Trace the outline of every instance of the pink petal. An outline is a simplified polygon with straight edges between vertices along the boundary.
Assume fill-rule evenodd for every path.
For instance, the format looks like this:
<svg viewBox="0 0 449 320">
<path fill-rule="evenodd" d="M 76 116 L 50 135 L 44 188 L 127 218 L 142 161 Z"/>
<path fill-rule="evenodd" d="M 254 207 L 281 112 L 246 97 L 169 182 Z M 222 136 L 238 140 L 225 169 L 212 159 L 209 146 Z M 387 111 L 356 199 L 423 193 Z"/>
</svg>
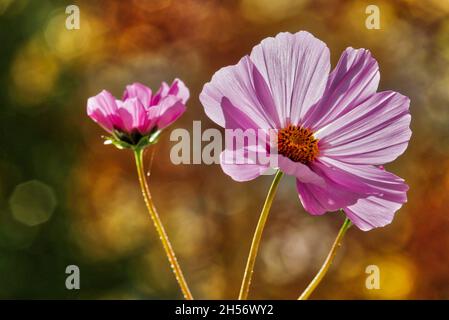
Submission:
<svg viewBox="0 0 449 320">
<path fill-rule="evenodd" d="M 322 99 L 314 108 L 310 109 L 308 113 L 305 117 L 304 126 L 316 129 L 322 128 L 340 116 L 350 111 L 376 92 L 380 80 L 378 62 L 373 58 L 368 50 L 360 49 L 347 48 L 341 56 L 337 65 L 330 75 Z"/>
<path fill-rule="evenodd" d="M 257 163 L 257 155 L 252 156 L 248 156 L 248 152 L 240 149 L 241 150 L 224 150 L 220 155 L 220 163 L 222 170 L 234 180 L 239 182 L 248 181 L 256 178 L 261 175 L 269 168 L 268 165 L 264 165 Z"/>
<path fill-rule="evenodd" d="M 174 96 L 168 96 L 162 100 L 159 104 L 148 109 L 148 116 L 151 121 L 151 127 L 155 126 L 159 129 L 162 129 L 168 126 L 177 120 L 185 111 L 186 107 L 179 99 Z"/>
<path fill-rule="evenodd" d="M 360 229 L 364 231 L 368 231 L 374 228 L 382 227 L 391 223 L 394 217 L 396 211 L 400 209 L 403 203 L 391 201 L 379 197 L 371 196 L 365 199 L 360 199 L 357 203 L 346 208 L 344 210 L 347 216 L 352 222 L 355 225 Z"/>
<path fill-rule="evenodd" d="M 368 164 L 377 165 L 391 162 L 404 152 L 408 145 L 411 135 L 410 125 L 409 102 L 408 98 L 395 92 L 381 92 L 373 95 L 360 105 L 340 117 L 315 134 L 316 138 L 320 139 L 320 154 L 327 157 L 331 157 L 346 162 L 356 164 Z"/>
<path fill-rule="evenodd" d="M 206 83 L 200 95 L 200 99 L 209 118 L 221 126 L 225 128 L 225 117 L 222 104 L 223 98 L 229 100 L 232 105 L 239 109 L 239 114 L 244 114 L 254 122 L 258 128 L 268 129 L 271 128 L 278 128 L 280 124 L 278 115 L 272 101 L 270 102 L 271 96 L 267 89 L 267 85 L 261 77 L 259 72 L 247 56 L 244 56 L 236 65 L 223 68 L 216 72 L 209 83 Z"/>
<path fill-rule="evenodd" d="M 160 87 L 154 96 L 153 96 L 150 104 L 152 105 L 156 105 L 160 103 L 161 100 L 167 96 L 170 89 L 170 88 L 166 82 L 162 82 Z"/>
<path fill-rule="evenodd" d="M 327 212 L 336 211 L 344 207 L 355 203 L 363 195 L 339 184 L 339 183 L 327 175 L 327 172 L 316 167 L 315 166 L 314 171 L 321 176 L 324 181 L 324 186 L 320 186 L 310 183 L 305 183 L 297 179 L 297 188 L 299 197 L 303 206 L 306 211 L 313 215 L 321 215 Z"/>
<path fill-rule="evenodd" d="M 185 85 L 181 80 L 176 78 L 173 82 L 168 92 L 168 95 L 173 95 L 180 99 L 183 104 L 187 104 L 186 103 L 190 96 L 190 93 L 188 89 Z"/>
<path fill-rule="evenodd" d="M 297 181 L 298 192 L 302 203 L 307 211 L 313 214 L 322 214 L 328 211 L 333 211 L 354 205 L 359 201 L 372 196 L 384 199 L 384 200 L 399 203 L 403 203 L 406 199 L 406 192 L 408 188 L 402 179 L 390 173 L 375 166 L 367 165 L 352 165 L 328 158 L 323 157 L 312 164 L 312 170 L 319 175 L 325 180 L 326 184 L 324 188 L 311 184 L 307 184 Z"/>
<path fill-rule="evenodd" d="M 135 130 L 138 130 L 142 135 L 146 135 L 149 131 L 149 127 L 150 123 L 146 110 L 141 102 L 141 100 L 136 97 L 132 98 L 129 98 L 123 102 L 117 101 L 119 106 L 118 113 L 122 120 L 123 124 L 122 131 L 129 133 L 131 133 Z"/>
<path fill-rule="evenodd" d="M 124 101 L 130 98 L 134 98 L 134 97 L 138 98 L 144 107 L 149 107 L 150 105 L 151 100 L 152 96 L 152 92 L 150 88 L 140 83 L 134 83 L 130 85 L 127 85 L 125 91 L 123 95 L 123 99 Z"/>
<path fill-rule="evenodd" d="M 94 109 L 92 106 L 88 112 L 88 116 L 102 127 L 108 132 L 111 133 L 114 129 L 114 125 L 113 125 L 111 120 L 99 109 Z"/>
<path fill-rule="evenodd" d="M 111 133 L 115 127 L 120 127 L 123 125 L 121 120 L 117 113 L 117 107 L 115 99 L 108 91 L 104 90 L 97 95 L 88 99 L 87 106 L 87 115 L 101 126 L 107 131 Z"/>
<path fill-rule="evenodd" d="M 221 106 L 225 121 L 223 126 L 227 129 L 240 129 L 245 130 L 250 129 L 257 130 L 259 126 L 245 113 L 241 109 L 234 106 L 228 98 L 223 97 L 221 102 Z"/>
<path fill-rule="evenodd" d="M 266 38 L 258 45 L 253 48 L 250 58 L 260 72 L 268 86 L 281 121 L 281 126 L 284 127 L 290 123 L 299 124 L 308 110 L 322 97 L 328 77 L 330 68 L 329 51 L 326 45 L 309 33 L 302 31 L 295 34 L 281 33 L 274 38 Z"/>
<path fill-rule="evenodd" d="M 339 183 L 355 191 L 369 195 L 375 195 L 393 201 L 399 202 L 401 203 L 406 200 L 406 196 L 404 192 L 408 190 L 408 186 L 405 184 L 403 179 L 379 167 L 370 165 L 353 165 L 329 158 L 322 157 L 319 162 L 333 169 L 331 176 L 335 179 L 339 179 Z M 349 176 L 345 180 L 341 175 L 342 172 Z"/>
<path fill-rule="evenodd" d="M 294 176 L 302 183 L 309 183 L 317 185 L 323 187 L 325 186 L 325 182 L 323 178 L 313 171 L 306 165 L 299 162 L 295 162 L 286 157 L 282 155 L 278 154 L 277 158 L 279 169 L 283 172 L 289 175 Z"/>
<path fill-rule="evenodd" d="M 302 205 L 307 212 L 313 215 L 321 215 L 331 210 L 327 207 L 329 207 L 326 203 L 325 197 L 323 194 L 323 189 L 317 189 L 320 191 L 310 190 L 309 185 L 300 181 L 296 178 L 296 183 L 297 187 L 298 195 Z M 338 208 L 334 208 L 332 211 L 338 210 Z"/>
</svg>

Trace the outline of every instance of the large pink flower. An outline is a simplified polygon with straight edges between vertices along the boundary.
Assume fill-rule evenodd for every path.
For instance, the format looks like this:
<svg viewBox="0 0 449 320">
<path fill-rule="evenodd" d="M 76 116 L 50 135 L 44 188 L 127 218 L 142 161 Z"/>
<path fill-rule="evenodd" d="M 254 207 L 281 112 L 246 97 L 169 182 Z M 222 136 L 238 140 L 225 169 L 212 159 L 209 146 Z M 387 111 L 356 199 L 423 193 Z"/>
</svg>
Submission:
<svg viewBox="0 0 449 320">
<path fill-rule="evenodd" d="M 407 97 L 392 91 L 377 92 L 379 81 L 379 69 L 376 61 L 367 50 L 348 48 L 344 51 L 335 69 L 330 73 L 330 60 L 327 45 L 306 32 L 299 32 L 295 34 L 281 33 L 274 38 L 265 39 L 235 65 L 226 67 L 216 72 L 211 81 L 204 86 L 200 99 L 208 116 L 219 125 L 225 128 L 246 130 L 250 129 L 277 130 L 278 169 L 296 178 L 299 197 L 305 209 L 314 216 L 343 209 L 350 220 L 362 230 L 368 230 L 388 224 L 393 220 L 394 214 L 406 200 L 407 186 L 402 179 L 379 167 L 394 160 L 406 150 L 411 134 L 410 125 L 409 101 Z M 240 150 L 226 149 L 220 157 L 223 171 L 239 182 L 256 178 L 268 169 L 268 164 L 242 160 L 232 163 L 225 160 L 248 155 Z M 257 148 L 267 148 L 262 142 Z"/>
<path fill-rule="evenodd" d="M 183 114 L 186 109 L 185 104 L 189 97 L 189 90 L 180 79 L 175 79 L 170 87 L 165 81 L 153 96 L 151 89 L 140 83 L 135 83 L 127 86 L 123 96 L 122 100 L 116 100 L 112 94 L 105 90 L 95 96 L 88 99 L 87 106 L 87 115 L 101 126 L 117 140 L 129 145 L 137 145 L 141 139 L 161 130 L 173 123 Z"/>
</svg>

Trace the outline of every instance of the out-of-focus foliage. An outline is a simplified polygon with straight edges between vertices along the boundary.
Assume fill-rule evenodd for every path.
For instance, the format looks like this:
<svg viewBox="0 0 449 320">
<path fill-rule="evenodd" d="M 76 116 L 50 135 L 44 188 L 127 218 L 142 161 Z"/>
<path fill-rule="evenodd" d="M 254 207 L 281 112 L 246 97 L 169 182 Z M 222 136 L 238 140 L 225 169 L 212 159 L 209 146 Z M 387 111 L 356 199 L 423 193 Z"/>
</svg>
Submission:
<svg viewBox="0 0 449 320">
<path fill-rule="evenodd" d="M 345 47 L 365 47 L 372 51 L 381 66 L 381 88 L 399 91 L 411 98 L 413 136 L 407 153 L 387 167 L 406 179 L 410 186 L 409 201 L 400 211 L 391 226 L 366 233 L 352 228 L 331 271 L 315 294 L 314 298 L 449 298 L 449 0 L 420 1 L 416 0 L 378 1 L 283 0 L 275 1 L 244 0 L 220 1 L 185 0 L 117 1 L 76 1 L 81 13 L 81 30 L 66 30 L 65 23 L 67 1 L 0 0 L 0 298 L 181 298 L 178 289 L 141 198 L 131 153 L 102 145 L 101 129 L 85 115 L 86 99 L 106 87 L 118 96 L 127 83 L 139 81 L 156 88 L 161 81 L 181 77 L 191 89 L 188 111 L 175 126 L 192 130 L 192 120 L 201 120 L 203 129 L 215 126 L 206 117 L 197 97 L 203 85 L 218 68 L 235 63 L 263 38 L 285 31 L 307 30 L 328 44 L 334 64 Z M 224 174 L 218 165 L 173 165 L 169 158 L 169 128 L 156 146 L 149 180 L 155 200 L 193 292 L 197 298 L 236 298 L 252 235 L 271 177 L 262 177 L 249 183 L 236 183 Z M 311 218 L 300 206 L 292 177 L 283 179 L 265 233 L 256 267 L 251 298 L 295 298 L 319 268 L 342 221 L 338 213 Z M 71 264 L 79 265 L 81 272 L 81 291 L 65 290 L 65 267 Z M 365 7 L 377 3 L 381 14 L 381 30 L 365 29 Z M 365 267 L 374 264 L 381 269 L 381 290 L 366 290 Z"/>
</svg>

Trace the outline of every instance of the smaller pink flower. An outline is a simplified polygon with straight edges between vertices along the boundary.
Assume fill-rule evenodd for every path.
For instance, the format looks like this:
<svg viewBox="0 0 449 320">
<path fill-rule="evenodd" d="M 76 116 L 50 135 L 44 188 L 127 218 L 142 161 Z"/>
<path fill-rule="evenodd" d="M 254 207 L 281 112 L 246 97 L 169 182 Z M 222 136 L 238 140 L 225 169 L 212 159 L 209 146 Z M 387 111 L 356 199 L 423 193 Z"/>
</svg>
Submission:
<svg viewBox="0 0 449 320">
<path fill-rule="evenodd" d="M 112 135 L 113 142 L 117 142 L 122 146 L 133 146 L 138 145 L 142 138 L 149 139 L 150 137 L 171 124 L 175 121 L 185 112 L 186 108 L 185 104 L 189 97 L 189 90 L 181 80 L 175 79 L 170 86 L 164 81 L 158 91 L 153 95 L 151 89 L 144 85 L 139 83 L 135 83 L 127 86 L 124 92 L 122 100 L 118 100 L 108 91 L 104 90 L 97 95 L 88 99 L 87 106 L 87 115 Z"/>
</svg>

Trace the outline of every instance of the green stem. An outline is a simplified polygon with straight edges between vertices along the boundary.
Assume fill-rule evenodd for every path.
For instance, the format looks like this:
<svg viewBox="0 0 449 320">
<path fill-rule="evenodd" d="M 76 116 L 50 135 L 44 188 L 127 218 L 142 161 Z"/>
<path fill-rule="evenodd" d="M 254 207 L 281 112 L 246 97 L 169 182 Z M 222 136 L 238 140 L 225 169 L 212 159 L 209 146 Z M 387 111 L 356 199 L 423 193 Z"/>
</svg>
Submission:
<svg viewBox="0 0 449 320">
<path fill-rule="evenodd" d="M 170 265 L 174 273 L 185 299 L 189 300 L 193 300 L 193 297 L 189 289 L 185 279 L 172 247 L 165 230 L 154 205 L 152 199 L 150 191 L 145 176 L 143 162 L 143 149 L 136 149 L 134 152 L 139 181 L 142 192 L 146 205 L 161 241 L 164 249 L 168 258 Z"/>
<path fill-rule="evenodd" d="M 239 300 L 246 300 L 248 296 L 251 280 L 253 273 L 255 263 L 265 224 L 267 220 L 272 203 L 279 183 L 282 177 L 283 173 L 278 170 L 275 176 L 268 193 L 262 210 L 260 216 L 253 238 L 248 258 L 239 296 Z"/>
<path fill-rule="evenodd" d="M 326 274 L 332 263 L 341 244 L 343 238 L 346 232 L 351 225 L 350 219 L 346 218 L 341 228 L 340 228 L 339 232 L 325 261 L 321 268 L 308 286 L 304 291 L 299 297 L 298 300 L 307 300 L 319 284 Z"/>
</svg>

